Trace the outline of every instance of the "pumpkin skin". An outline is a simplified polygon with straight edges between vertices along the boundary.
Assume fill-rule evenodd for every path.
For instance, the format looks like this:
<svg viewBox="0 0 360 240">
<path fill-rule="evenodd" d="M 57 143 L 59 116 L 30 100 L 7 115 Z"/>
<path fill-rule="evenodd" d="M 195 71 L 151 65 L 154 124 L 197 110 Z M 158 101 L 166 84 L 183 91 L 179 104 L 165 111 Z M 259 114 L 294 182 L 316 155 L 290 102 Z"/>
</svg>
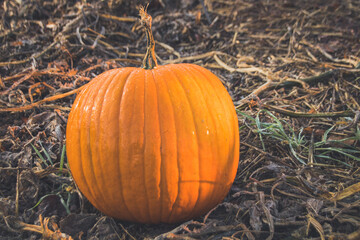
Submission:
<svg viewBox="0 0 360 240">
<path fill-rule="evenodd" d="M 74 180 L 85 197 L 98 209 L 107 215 L 122 220 L 145 223 L 171 223 L 184 221 L 202 215 L 220 203 L 226 196 L 235 178 L 239 157 L 238 119 L 231 98 L 218 78 L 205 68 L 192 64 L 170 64 L 150 69 L 128 67 L 106 71 L 95 78 L 80 92 L 74 103 L 68 119 L 66 144 L 68 161 Z"/>
</svg>

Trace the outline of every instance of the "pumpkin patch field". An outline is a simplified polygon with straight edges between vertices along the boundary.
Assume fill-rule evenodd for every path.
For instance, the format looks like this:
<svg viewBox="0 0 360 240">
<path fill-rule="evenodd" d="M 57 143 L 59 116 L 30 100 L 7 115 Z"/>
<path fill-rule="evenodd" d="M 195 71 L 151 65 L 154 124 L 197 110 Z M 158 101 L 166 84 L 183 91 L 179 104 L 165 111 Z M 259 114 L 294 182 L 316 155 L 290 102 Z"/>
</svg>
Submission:
<svg viewBox="0 0 360 240">
<path fill-rule="evenodd" d="M 241 0 L 178 0 L 126 1 L 7 0 L 0 5 L 0 239 L 190 239 L 344 239 L 355 240 L 360 238 L 360 2 L 353 0 L 342 1 L 304 0 L 295 1 Z"/>
</svg>

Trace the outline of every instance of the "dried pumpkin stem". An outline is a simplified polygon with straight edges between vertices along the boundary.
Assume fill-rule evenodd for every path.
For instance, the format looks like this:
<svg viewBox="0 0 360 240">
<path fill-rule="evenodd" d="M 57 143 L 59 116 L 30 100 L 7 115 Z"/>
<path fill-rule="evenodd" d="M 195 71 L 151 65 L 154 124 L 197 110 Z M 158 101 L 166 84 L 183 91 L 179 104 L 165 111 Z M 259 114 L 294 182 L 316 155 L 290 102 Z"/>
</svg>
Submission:
<svg viewBox="0 0 360 240">
<path fill-rule="evenodd" d="M 141 19 L 141 23 L 145 28 L 145 30 L 147 38 L 147 50 L 143 61 L 143 65 L 142 67 L 146 69 L 152 69 L 158 66 L 155 54 L 155 43 L 151 28 L 152 24 L 152 18 L 146 11 L 142 6 L 139 11 L 139 12 Z"/>
</svg>

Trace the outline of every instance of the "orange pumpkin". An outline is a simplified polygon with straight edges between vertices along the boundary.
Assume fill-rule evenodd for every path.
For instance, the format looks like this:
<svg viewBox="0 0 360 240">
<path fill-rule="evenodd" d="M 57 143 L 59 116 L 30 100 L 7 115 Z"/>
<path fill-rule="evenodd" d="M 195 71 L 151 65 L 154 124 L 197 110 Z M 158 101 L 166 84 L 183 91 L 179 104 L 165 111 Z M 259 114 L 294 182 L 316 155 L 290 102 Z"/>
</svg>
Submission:
<svg viewBox="0 0 360 240">
<path fill-rule="evenodd" d="M 239 156 L 239 140 L 237 116 L 231 98 L 218 78 L 208 70 L 194 64 L 173 64 L 158 66 L 154 55 L 154 43 L 151 32 L 151 17 L 142 10 L 141 15 L 146 28 L 149 46 L 144 62 L 146 69 L 130 67 L 110 70 L 99 75 L 88 84 L 77 97 L 70 113 L 67 126 L 67 156 L 72 175 L 80 190 L 95 207 L 107 215 L 123 220 L 147 223 L 170 223 L 183 221 L 202 215 L 220 203 L 228 193 L 236 174 Z"/>
</svg>

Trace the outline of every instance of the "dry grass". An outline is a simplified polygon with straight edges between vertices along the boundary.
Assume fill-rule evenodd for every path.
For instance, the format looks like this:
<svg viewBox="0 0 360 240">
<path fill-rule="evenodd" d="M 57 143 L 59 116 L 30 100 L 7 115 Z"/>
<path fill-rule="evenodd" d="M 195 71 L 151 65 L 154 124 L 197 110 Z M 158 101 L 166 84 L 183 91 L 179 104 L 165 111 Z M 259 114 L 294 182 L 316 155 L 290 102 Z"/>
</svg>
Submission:
<svg viewBox="0 0 360 240">
<path fill-rule="evenodd" d="M 163 225 L 151 226 L 120 222 L 103 216 L 84 199 L 73 183 L 67 168 L 63 169 L 66 120 L 76 93 L 96 75 L 111 68 L 140 65 L 146 49 L 146 39 L 137 16 L 137 6 L 131 1 L 96 1 L 76 2 L 57 0 L 22 2 L 10 0 L 2 4 L 0 30 L 0 211 L 0 234 L 3 239 L 27 239 L 41 236 L 53 239 L 78 238 L 85 239 L 307 239 L 360 239 L 360 211 L 359 131 L 360 105 L 360 2 L 353 0 L 341 1 L 307 0 L 295 1 L 213 0 L 199 1 L 191 0 L 174 2 L 163 0 L 153 0 L 148 9 L 153 18 L 153 29 L 159 64 L 186 62 L 198 64 L 210 69 L 219 76 L 230 93 L 239 112 L 239 123 L 241 135 L 241 155 L 238 173 L 231 191 L 223 203 L 201 218 L 177 225 Z"/>
</svg>

